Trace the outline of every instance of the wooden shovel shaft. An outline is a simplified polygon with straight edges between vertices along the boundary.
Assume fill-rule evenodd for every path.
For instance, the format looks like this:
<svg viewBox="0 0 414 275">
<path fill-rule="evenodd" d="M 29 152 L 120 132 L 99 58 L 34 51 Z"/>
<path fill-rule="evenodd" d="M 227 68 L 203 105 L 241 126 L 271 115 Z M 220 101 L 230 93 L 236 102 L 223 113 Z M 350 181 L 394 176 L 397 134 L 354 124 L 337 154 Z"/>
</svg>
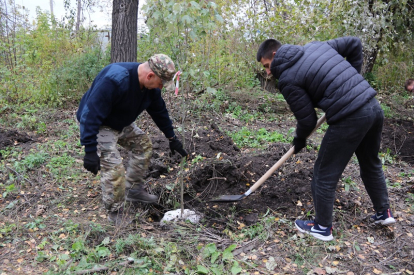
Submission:
<svg viewBox="0 0 414 275">
<path fill-rule="evenodd" d="M 250 187 L 250 189 L 245 193 L 245 197 L 249 195 L 262 185 L 264 181 L 266 181 L 277 169 L 289 158 L 293 155 L 294 151 L 294 146 L 288 150 L 288 152 L 283 155 L 281 159 L 274 164 L 254 185 Z M 317 121 L 317 123 L 315 127 L 308 137 L 310 136 L 324 123 L 326 119 L 325 114 Z"/>
</svg>

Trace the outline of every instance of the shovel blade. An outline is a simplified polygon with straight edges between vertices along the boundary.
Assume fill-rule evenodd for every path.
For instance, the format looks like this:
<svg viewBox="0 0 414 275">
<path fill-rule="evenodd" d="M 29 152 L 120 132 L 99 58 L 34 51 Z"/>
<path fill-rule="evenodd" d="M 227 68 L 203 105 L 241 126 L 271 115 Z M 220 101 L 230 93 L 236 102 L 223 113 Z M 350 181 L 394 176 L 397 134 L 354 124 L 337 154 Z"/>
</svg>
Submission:
<svg viewBox="0 0 414 275">
<path fill-rule="evenodd" d="M 212 202 L 234 202 L 242 200 L 242 199 L 247 196 L 244 194 L 242 195 L 223 195 L 214 199 L 210 200 Z"/>
</svg>

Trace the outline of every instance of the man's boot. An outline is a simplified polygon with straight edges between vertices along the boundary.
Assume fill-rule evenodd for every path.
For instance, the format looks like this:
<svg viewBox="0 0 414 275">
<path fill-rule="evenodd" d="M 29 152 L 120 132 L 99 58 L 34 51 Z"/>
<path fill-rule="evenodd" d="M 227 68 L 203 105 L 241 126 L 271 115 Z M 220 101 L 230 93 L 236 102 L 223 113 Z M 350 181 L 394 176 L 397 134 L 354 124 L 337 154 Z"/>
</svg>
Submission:
<svg viewBox="0 0 414 275">
<path fill-rule="evenodd" d="M 155 203 L 158 201 L 158 197 L 155 195 L 154 195 L 147 193 L 143 187 L 140 187 L 136 189 L 126 189 L 125 193 L 126 195 L 126 201 L 131 202 L 136 202 L 151 203 Z"/>
</svg>

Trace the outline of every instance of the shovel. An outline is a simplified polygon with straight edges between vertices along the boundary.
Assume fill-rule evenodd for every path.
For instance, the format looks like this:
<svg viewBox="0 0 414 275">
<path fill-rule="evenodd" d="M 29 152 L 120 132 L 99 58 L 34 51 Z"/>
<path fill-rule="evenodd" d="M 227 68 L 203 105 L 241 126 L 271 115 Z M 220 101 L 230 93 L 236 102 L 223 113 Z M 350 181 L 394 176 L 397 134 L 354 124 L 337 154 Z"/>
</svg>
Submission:
<svg viewBox="0 0 414 275">
<path fill-rule="evenodd" d="M 281 159 L 274 164 L 254 185 L 250 187 L 248 191 L 241 195 L 223 195 L 215 199 L 209 200 L 212 202 L 234 202 L 239 201 L 246 197 L 256 190 L 259 187 L 284 163 L 287 159 L 293 155 L 294 151 L 294 145 L 288 152 L 283 155 Z M 318 129 L 322 123 L 324 123 L 326 119 L 325 114 L 317 121 L 317 123 L 314 129 L 308 137 L 312 135 L 316 129 Z"/>
</svg>

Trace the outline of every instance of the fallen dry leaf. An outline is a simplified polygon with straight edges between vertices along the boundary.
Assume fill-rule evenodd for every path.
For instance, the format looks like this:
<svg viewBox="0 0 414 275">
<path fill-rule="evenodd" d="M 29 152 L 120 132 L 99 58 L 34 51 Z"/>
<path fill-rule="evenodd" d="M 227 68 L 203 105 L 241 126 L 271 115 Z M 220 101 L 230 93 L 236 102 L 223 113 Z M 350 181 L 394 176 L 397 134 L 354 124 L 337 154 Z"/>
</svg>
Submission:
<svg viewBox="0 0 414 275">
<path fill-rule="evenodd" d="M 326 266 L 325 269 L 328 274 L 335 274 L 337 272 L 337 268 L 332 268 L 328 266 Z"/>
<path fill-rule="evenodd" d="M 327 272 L 323 269 L 319 267 L 317 267 L 313 269 L 313 272 L 317 274 L 318 275 L 325 275 L 326 273 Z"/>
<path fill-rule="evenodd" d="M 269 271 L 273 271 L 277 266 L 277 264 L 274 258 L 275 257 L 270 257 L 266 263 L 265 265 L 266 267 Z"/>
<path fill-rule="evenodd" d="M 153 226 L 149 225 L 141 225 L 140 227 L 145 230 L 152 230 L 155 228 Z"/>
<path fill-rule="evenodd" d="M 99 193 L 97 192 L 91 193 L 93 192 L 88 191 L 87 197 L 93 198 L 99 195 Z"/>
<path fill-rule="evenodd" d="M 373 268 L 373 272 L 376 274 L 380 274 L 383 273 L 379 270 L 375 268 Z"/>
<path fill-rule="evenodd" d="M 37 210 L 35 215 L 38 216 L 42 215 L 46 210 L 46 206 L 44 205 L 37 205 Z"/>
</svg>

